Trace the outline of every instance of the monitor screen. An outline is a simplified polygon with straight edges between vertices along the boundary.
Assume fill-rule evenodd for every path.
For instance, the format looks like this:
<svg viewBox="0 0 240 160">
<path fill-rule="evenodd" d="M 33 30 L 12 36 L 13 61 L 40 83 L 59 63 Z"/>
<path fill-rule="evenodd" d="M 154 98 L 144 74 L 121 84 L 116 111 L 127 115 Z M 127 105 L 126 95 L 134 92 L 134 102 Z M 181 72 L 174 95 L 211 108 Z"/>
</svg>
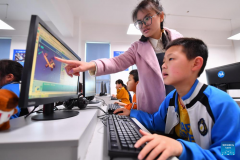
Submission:
<svg viewBox="0 0 240 160">
<path fill-rule="evenodd" d="M 83 73 L 83 95 L 84 97 L 89 99 L 90 97 L 90 99 L 94 98 L 94 97 L 96 94 L 96 77 L 92 76 L 88 73 L 88 71 L 84 72 Z"/>
<path fill-rule="evenodd" d="M 226 65 L 210 69 L 206 69 L 206 75 L 208 84 L 216 87 L 221 89 L 225 91 L 229 89 L 240 89 L 240 76 L 238 76 L 238 74 L 240 70 L 240 63 L 235 63 L 227 65 Z"/>
<path fill-rule="evenodd" d="M 22 108 L 44 104 L 53 104 L 54 102 L 63 101 L 78 97 L 78 87 L 79 81 L 77 76 L 72 77 L 68 76 L 65 70 L 66 64 L 56 61 L 54 57 L 58 57 L 63 59 L 72 60 L 81 60 L 60 38 L 56 36 L 44 22 L 37 16 L 33 15 L 31 19 L 28 38 L 25 59 L 25 63 L 23 71 L 20 98 L 19 106 Z"/>
</svg>

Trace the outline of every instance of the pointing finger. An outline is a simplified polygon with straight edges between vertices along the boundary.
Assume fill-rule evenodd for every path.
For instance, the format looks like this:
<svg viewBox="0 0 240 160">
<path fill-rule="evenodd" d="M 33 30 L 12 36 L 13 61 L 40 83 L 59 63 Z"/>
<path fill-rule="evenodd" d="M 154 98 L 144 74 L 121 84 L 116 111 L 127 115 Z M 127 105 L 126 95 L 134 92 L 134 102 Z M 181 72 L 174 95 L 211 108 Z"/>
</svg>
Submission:
<svg viewBox="0 0 240 160">
<path fill-rule="evenodd" d="M 82 63 L 80 61 L 74 60 L 68 60 L 62 59 L 58 57 L 54 57 L 57 61 L 71 65 L 80 65 L 79 62 Z"/>
</svg>

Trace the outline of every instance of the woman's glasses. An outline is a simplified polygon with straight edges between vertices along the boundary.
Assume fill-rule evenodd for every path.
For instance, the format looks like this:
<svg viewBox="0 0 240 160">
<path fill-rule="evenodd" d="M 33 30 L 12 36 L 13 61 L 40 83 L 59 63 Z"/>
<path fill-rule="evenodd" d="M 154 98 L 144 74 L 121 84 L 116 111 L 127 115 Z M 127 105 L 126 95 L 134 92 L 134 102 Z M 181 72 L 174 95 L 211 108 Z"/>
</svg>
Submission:
<svg viewBox="0 0 240 160">
<path fill-rule="evenodd" d="M 139 20 L 137 20 L 134 24 L 137 29 L 142 29 L 143 24 L 146 24 L 144 25 L 148 26 L 152 24 L 152 18 L 159 14 L 160 13 L 156 13 L 156 14 L 152 16 L 148 16 L 143 19 L 143 21 Z"/>
</svg>

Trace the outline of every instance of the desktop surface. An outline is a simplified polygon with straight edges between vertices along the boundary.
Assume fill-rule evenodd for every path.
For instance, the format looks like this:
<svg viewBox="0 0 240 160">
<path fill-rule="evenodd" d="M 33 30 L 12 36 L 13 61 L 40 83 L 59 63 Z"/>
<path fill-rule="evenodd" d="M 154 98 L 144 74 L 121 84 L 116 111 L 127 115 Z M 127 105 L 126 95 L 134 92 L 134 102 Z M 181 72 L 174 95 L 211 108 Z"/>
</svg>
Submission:
<svg viewBox="0 0 240 160">
<path fill-rule="evenodd" d="M 20 160 L 40 160 L 44 159 L 59 160 L 90 160 L 94 159 L 103 160 L 110 160 L 107 149 L 107 129 L 100 119 L 97 119 L 97 116 L 105 114 L 96 109 L 86 109 L 84 110 L 79 110 L 79 114 L 77 116 L 65 119 L 48 121 L 35 121 L 31 120 L 32 115 L 33 116 L 37 114 L 30 115 L 28 118 L 21 117 L 14 119 L 10 120 L 11 127 L 8 131 L 0 132 L 0 148 L 1 160 L 17 159 Z M 99 97 L 99 99 L 103 99 L 108 104 L 114 102 L 110 99 L 110 95 L 106 97 Z M 102 109 L 107 110 L 107 106 L 101 106 Z M 115 158 L 117 160 L 123 158 Z M 137 125 L 141 128 L 140 124 Z M 177 158 L 173 157 L 172 160 Z M 125 158 L 128 159 L 133 159 L 131 158 Z"/>
<path fill-rule="evenodd" d="M 35 121 L 31 120 L 32 116 L 36 115 L 35 113 L 26 118 L 22 117 L 10 120 L 10 124 L 11 126 L 9 130 L 0 133 L 0 148 L 1 160 L 10 159 L 16 159 L 16 154 L 18 160 L 32 160 L 34 156 L 34 160 L 50 159 L 53 160 L 76 160 L 80 158 L 83 159 L 86 153 L 88 144 L 90 143 L 97 121 L 97 116 L 98 110 L 94 110 L 80 110 L 77 116 L 65 119 L 46 121 Z"/>
<path fill-rule="evenodd" d="M 89 160 L 96 159 L 96 156 L 98 160 L 110 160 L 110 158 L 108 154 L 107 141 L 108 143 L 107 132 L 107 128 L 99 118 L 93 135 L 90 145 L 89 143 L 88 151 L 84 160 Z M 107 104 L 111 104 L 115 102 L 110 99 L 110 97 L 112 96 L 108 95 L 104 97 L 98 97 L 99 99 L 103 99 Z M 127 158 L 119 157 L 115 157 L 114 160 L 134 160 L 138 158 L 125 157 Z M 139 123 L 135 118 L 131 118 L 142 130 L 147 131 L 147 129 L 140 124 Z M 178 160 L 178 158 L 174 157 L 172 157 L 167 160 Z M 106 112 L 107 110 L 107 106 L 102 106 L 102 110 L 103 108 Z M 104 113 L 103 112 L 99 112 L 99 116 L 104 115 Z"/>
</svg>

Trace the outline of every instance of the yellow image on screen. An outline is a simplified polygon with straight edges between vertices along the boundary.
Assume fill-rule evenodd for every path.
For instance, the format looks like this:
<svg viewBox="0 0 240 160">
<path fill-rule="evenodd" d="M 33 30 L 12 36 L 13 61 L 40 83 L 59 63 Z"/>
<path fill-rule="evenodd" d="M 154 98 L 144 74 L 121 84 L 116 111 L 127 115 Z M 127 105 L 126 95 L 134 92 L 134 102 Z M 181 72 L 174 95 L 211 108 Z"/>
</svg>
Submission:
<svg viewBox="0 0 240 160">
<path fill-rule="evenodd" d="M 64 59 L 79 60 L 65 47 L 54 37 L 44 28 L 39 24 L 37 33 L 36 37 L 36 41 L 34 51 L 33 62 L 31 74 L 29 93 L 29 99 L 38 98 L 55 97 L 76 94 L 78 93 L 77 89 L 78 81 L 78 77 L 75 76 L 73 77 L 68 76 L 65 70 L 66 64 L 56 61 L 54 57 L 58 57 Z"/>
</svg>

